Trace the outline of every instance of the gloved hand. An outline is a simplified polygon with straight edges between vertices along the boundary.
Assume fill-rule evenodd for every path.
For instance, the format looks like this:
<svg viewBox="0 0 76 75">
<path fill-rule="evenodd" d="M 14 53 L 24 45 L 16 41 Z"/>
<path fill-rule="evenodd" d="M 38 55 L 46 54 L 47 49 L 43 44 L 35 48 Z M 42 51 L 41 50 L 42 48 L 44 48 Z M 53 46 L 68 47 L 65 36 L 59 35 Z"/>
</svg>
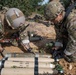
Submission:
<svg viewBox="0 0 76 75">
<path fill-rule="evenodd" d="M 63 57 L 63 49 L 62 51 L 63 44 L 60 42 L 55 42 L 54 47 L 52 47 L 52 53 L 53 57 L 57 62 L 57 59 L 59 59 Z"/>
<path fill-rule="evenodd" d="M 53 50 L 57 50 L 63 47 L 63 44 L 60 42 L 55 42 L 54 48 L 53 46 L 52 48 Z"/>
<path fill-rule="evenodd" d="M 28 52 L 32 52 L 32 48 L 28 48 L 27 51 Z"/>
</svg>

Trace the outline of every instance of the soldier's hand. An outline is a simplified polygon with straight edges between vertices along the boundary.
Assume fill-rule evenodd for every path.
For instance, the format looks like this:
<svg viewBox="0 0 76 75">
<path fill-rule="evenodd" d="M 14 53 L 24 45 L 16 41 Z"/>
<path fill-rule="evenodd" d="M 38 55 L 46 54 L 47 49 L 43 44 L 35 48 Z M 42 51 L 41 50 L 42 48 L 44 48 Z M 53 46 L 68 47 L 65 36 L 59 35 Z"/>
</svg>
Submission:
<svg viewBox="0 0 76 75">
<path fill-rule="evenodd" d="M 28 48 L 27 50 L 28 52 L 32 52 L 32 48 Z"/>
<path fill-rule="evenodd" d="M 51 50 L 57 50 L 61 48 L 60 46 L 56 46 L 51 48 L 53 49 Z"/>
<path fill-rule="evenodd" d="M 55 42 L 55 44 L 53 48 L 52 46 L 52 50 L 57 50 L 63 47 L 63 44 L 60 42 Z"/>
</svg>

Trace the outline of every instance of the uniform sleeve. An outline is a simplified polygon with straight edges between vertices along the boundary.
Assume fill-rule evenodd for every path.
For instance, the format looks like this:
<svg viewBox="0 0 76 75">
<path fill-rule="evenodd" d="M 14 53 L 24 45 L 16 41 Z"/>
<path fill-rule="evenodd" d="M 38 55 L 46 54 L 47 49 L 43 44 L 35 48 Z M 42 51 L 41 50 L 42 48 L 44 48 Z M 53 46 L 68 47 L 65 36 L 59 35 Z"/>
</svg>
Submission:
<svg viewBox="0 0 76 75">
<path fill-rule="evenodd" d="M 25 29 L 24 31 L 20 33 L 20 35 L 21 43 L 26 44 L 24 43 L 29 43 L 30 41 L 29 40 L 28 33 Z"/>
<path fill-rule="evenodd" d="M 72 53 L 76 52 L 76 20 L 75 20 L 71 22 L 70 22 L 67 27 L 69 39 L 68 38 L 68 43 L 66 47 L 66 51 L 71 54 L 74 54 Z"/>
</svg>

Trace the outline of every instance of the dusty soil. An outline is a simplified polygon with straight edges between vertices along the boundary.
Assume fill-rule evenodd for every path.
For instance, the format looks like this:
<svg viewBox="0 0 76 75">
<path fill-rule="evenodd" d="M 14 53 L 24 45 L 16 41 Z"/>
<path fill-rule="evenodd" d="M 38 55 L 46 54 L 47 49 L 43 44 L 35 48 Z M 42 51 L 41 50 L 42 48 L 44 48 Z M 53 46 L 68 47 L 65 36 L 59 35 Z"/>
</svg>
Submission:
<svg viewBox="0 0 76 75">
<path fill-rule="evenodd" d="M 55 39 L 56 34 L 53 26 L 47 27 L 44 25 L 40 23 L 32 22 L 27 22 L 27 24 L 30 23 L 32 30 L 33 30 L 39 35 L 43 37 L 43 40 L 36 42 L 31 42 L 30 44 L 33 49 L 34 50 L 38 52 L 39 52 L 40 49 L 45 49 L 46 42 L 47 43 L 48 43 Z M 58 62 L 63 66 L 64 72 L 65 74 L 63 75 L 76 75 L 76 63 L 69 63 L 67 62 L 63 59 L 62 59 Z M 4 47 L 7 52 L 12 53 L 23 53 L 27 51 L 24 51 L 18 47 L 10 46 L 6 46 Z M 0 58 L 1 59 L 2 59 L 1 55 Z"/>
</svg>

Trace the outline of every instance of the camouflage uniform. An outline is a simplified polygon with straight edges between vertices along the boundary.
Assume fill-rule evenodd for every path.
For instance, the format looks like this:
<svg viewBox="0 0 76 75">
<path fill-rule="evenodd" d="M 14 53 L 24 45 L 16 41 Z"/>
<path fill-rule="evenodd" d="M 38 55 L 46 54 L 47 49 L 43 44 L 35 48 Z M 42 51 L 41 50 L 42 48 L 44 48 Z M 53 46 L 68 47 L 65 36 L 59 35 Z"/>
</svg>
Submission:
<svg viewBox="0 0 76 75">
<path fill-rule="evenodd" d="M 65 19 L 65 21 L 60 23 L 57 25 L 56 23 L 55 28 L 57 35 L 57 36 L 56 40 L 62 42 L 63 44 L 63 49 L 65 54 L 67 55 L 71 55 L 72 56 L 74 61 L 76 61 L 76 24 L 75 26 L 76 22 L 76 9 L 72 9 L 72 10 L 68 16 L 66 21 Z M 64 13 L 64 10 L 59 1 L 57 4 L 57 1 L 53 1 L 51 2 L 47 5 L 45 15 L 47 16 L 44 16 L 50 20 L 52 20 L 56 18 L 58 13 L 58 9 L 60 12 L 62 10 Z"/>
<path fill-rule="evenodd" d="M 68 33 L 68 37 L 69 35 L 68 39 L 68 43 L 66 47 L 66 50 L 64 51 L 66 55 L 72 55 L 75 59 L 76 61 L 76 9 L 73 9 L 72 12 L 71 11 L 67 19 L 65 24 L 68 26 L 66 26 Z"/>
<path fill-rule="evenodd" d="M 1 21 L 0 24 L 0 39 L 11 39 L 9 40 L 13 39 L 13 34 L 19 32 L 21 30 L 15 29 L 11 29 L 9 25 L 8 27 L 8 24 L 6 22 L 6 20 L 3 25 Z M 31 29 L 27 29 L 27 28 L 21 32 L 19 33 L 21 34 L 17 33 L 21 36 L 18 37 L 22 40 L 24 39 L 28 40 L 29 38 L 28 37 L 28 33 L 27 32 Z M 22 26 L 24 27 L 28 26 L 26 25 Z M 17 45 L 17 42 L 15 41 L 16 44 L 13 45 Z M 13 40 L 12 43 L 14 43 Z M 1 18 L 2 20 L 2 17 Z"/>
<path fill-rule="evenodd" d="M 6 43 L 6 42 L 11 42 L 13 45 L 18 46 L 18 43 L 20 43 L 20 44 L 23 43 L 25 45 L 27 43 L 29 44 L 30 41 L 29 41 L 28 35 L 26 30 L 26 25 L 24 24 L 25 23 L 25 18 L 23 14 L 19 9 L 13 8 L 10 9 L 6 12 L 5 15 L 4 14 L 1 14 L 1 18 L 0 18 L 0 44 L 1 42 Z M 23 24 L 23 25 L 20 26 L 19 28 L 19 26 L 20 24 Z M 14 12 L 12 10 L 14 10 Z M 22 31 L 21 31 L 22 28 Z M 12 12 L 10 13 L 10 12 Z M 9 18 L 11 18 L 9 19 Z M 18 21 L 20 21 L 18 22 Z M 8 40 L 8 39 L 10 39 Z M 3 16 L 3 17 L 2 17 Z M 19 19 L 20 19 L 20 20 Z M 13 23 L 13 24 L 12 24 Z M 30 29 L 29 29 L 30 30 Z M 26 31 L 26 32 L 25 31 Z M 19 40 L 18 39 L 19 39 Z"/>
</svg>

